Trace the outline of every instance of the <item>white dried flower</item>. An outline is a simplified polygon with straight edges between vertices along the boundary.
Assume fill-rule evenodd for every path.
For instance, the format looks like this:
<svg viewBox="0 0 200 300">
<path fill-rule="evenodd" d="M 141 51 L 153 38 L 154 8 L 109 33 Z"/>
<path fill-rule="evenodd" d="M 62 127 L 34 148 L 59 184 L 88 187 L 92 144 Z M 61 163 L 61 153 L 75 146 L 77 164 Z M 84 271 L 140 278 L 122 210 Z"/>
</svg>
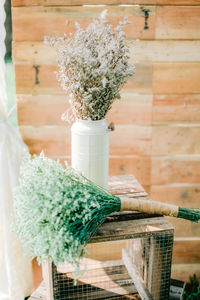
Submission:
<svg viewBox="0 0 200 300">
<path fill-rule="evenodd" d="M 86 119 L 99 120 L 105 117 L 112 104 L 115 99 L 120 98 L 119 92 L 121 87 L 134 72 L 134 68 L 129 62 L 129 50 L 123 28 L 128 22 L 127 17 L 112 31 L 112 25 L 105 23 L 106 11 L 104 11 L 99 19 L 95 20 L 84 30 L 81 28 L 79 23 L 75 22 L 76 32 L 72 35 L 57 38 L 45 37 L 45 43 L 56 48 L 57 54 L 57 60 L 59 67 L 59 72 L 57 72 L 57 78 L 64 90 L 71 94 L 70 101 L 72 113 L 74 119 Z"/>
<path fill-rule="evenodd" d="M 102 20 L 104 20 L 105 23 L 106 21 L 106 19 L 108 11 L 107 9 L 103 11 L 100 16 Z"/>
</svg>

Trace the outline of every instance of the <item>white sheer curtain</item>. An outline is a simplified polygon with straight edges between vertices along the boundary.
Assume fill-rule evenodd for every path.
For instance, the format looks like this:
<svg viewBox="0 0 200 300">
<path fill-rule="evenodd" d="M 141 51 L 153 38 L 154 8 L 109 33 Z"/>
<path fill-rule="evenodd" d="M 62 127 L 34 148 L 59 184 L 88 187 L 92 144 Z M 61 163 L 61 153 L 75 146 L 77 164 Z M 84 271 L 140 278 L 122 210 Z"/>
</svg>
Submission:
<svg viewBox="0 0 200 300">
<path fill-rule="evenodd" d="M 0 300 L 22 300 L 32 292 L 32 277 L 31 260 L 24 257 L 20 244 L 11 229 L 11 226 L 13 218 L 13 190 L 17 183 L 18 182 L 19 168 L 22 157 L 26 148 L 18 133 L 7 121 L 6 108 L 6 104 L 7 98 L 5 84 L 5 69 L 4 60 L 5 48 L 4 44 L 5 34 L 4 23 L 5 19 L 4 4 L 4 0 L 0 0 Z"/>
</svg>

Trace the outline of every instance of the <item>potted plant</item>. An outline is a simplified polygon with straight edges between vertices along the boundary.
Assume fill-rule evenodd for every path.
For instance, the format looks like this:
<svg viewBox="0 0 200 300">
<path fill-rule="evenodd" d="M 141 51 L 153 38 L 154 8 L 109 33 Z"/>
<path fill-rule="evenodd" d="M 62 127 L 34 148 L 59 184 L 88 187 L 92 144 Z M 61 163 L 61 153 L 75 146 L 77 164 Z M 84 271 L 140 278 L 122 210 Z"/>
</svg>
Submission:
<svg viewBox="0 0 200 300">
<path fill-rule="evenodd" d="M 134 68 L 129 62 L 129 49 L 123 27 L 128 23 L 126 18 L 113 30 L 112 25 L 107 23 L 106 18 L 105 10 L 98 19 L 93 21 L 85 30 L 81 28 L 79 24 L 75 22 L 76 32 L 72 35 L 56 38 L 52 37 L 45 37 L 45 42 L 49 45 L 55 47 L 57 54 L 57 59 L 59 70 L 57 73 L 57 78 L 63 88 L 69 95 L 69 99 L 71 106 L 71 110 L 64 113 L 63 118 L 74 122 L 71 129 L 72 135 L 72 166 L 100 186 L 107 188 L 108 174 L 109 138 L 109 130 L 105 120 L 107 112 L 111 109 L 113 102 L 121 97 L 119 91 L 128 78 L 132 76 L 134 72 Z"/>
</svg>

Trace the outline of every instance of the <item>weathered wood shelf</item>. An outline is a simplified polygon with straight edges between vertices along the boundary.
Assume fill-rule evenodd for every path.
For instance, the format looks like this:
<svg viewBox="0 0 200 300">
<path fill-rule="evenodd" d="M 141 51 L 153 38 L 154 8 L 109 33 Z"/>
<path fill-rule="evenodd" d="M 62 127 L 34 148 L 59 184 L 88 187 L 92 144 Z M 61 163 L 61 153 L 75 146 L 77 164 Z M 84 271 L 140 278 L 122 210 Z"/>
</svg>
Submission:
<svg viewBox="0 0 200 300">
<path fill-rule="evenodd" d="M 46 293 L 44 288 L 44 284 L 32 295 L 30 299 L 61 300 L 74 299 L 141 299 L 146 299 L 165 300 L 169 299 L 169 292 L 171 268 L 171 262 L 174 230 L 171 224 L 164 217 L 157 215 L 152 215 L 136 212 L 121 212 L 110 215 L 102 225 L 98 229 L 88 245 L 88 253 L 83 259 L 81 266 L 81 270 L 87 270 L 78 279 L 77 284 L 74 286 L 73 266 L 66 262 L 61 263 L 56 266 L 48 261 L 43 263 L 43 274 L 46 287 Z M 137 180 L 131 175 L 126 175 L 122 176 L 114 176 L 110 178 L 109 186 L 110 192 L 121 197 L 128 197 L 132 199 L 150 199 L 147 194 Z"/>
</svg>

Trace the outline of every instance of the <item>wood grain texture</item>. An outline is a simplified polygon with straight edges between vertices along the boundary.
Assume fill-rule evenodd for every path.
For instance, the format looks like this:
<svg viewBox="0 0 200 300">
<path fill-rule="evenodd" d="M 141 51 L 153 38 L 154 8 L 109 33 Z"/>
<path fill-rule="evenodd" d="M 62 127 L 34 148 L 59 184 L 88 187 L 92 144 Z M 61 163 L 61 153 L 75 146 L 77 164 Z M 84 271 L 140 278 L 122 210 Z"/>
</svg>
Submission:
<svg viewBox="0 0 200 300">
<path fill-rule="evenodd" d="M 13 7 L 12 11 L 13 29 L 13 37 L 14 41 L 43 41 L 45 35 L 57 36 L 61 36 L 65 33 L 75 32 L 74 20 L 78 21 L 82 27 L 86 28 L 93 19 L 98 17 L 104 8 L 102 7 L 76 7 L 74 10 L 74 7 L 46 7 L 39 6 L 35 7 Z M 144 39 L 153 39 L 155 32 L 155 6 L 148 6 L 149 12 L 148 24 L 149 28 L 148 30 L 143 29 L 145 25 L 144 20 L 144 13 L 139 6 L 126 7 L 112 6 L 108 6 L 108 19 L 115 27 L 126 15 L 132 23 L 126 26 L 125 30 L 128 39 L 133 39 L 137 38 Z M 66 18 L 68 21 L 68 25 L 66 25 Z M 35 30 L 32 30 L 33 26 Z"/>
<path fill-rule="evenodd" d="M 192 122 L 200 122 L 200 94 L 184 94 L 176 95 L 173 94 L 169 95 L 153 95 L 152 120 L 155 125 L 158 122 L 185 122 L 186 124 Z"/>
<path fill-rule="evenodd" d="M 43 280 L 42 273 L 42 269 L 40 264 L 40 267 L 36 259 L 36 258 L 32 260 L 32 265 L 33 281 L 33 288 L 34 290 L 38 288 L 38 287 L 42 281 Z"/>
<path fill-rule="evenodd" d="M 196 155 L 182 155 L 160 156 L 156 156 L 152 157 L 151 184 L 155 185 L 159 185 L 177 183 L 189 183 L 198 184 L 200 176 L 200 154 Z"/>
<path fill-rule="evenodd" d="M 190 154 L 194 155 L 200 153 L 200 145 L 199 141 L 200 135 L 200 124 L 172 124 L 166 123 L 168 124 L 154 125 L 152 131 L 152 155 L 170 155 L 177 154 L 175 155 L 184 154 Z"/>
<path fill-rule="evenodd" d="M 195 273 L 199 278 L 200 274 L 200 266 L 199 262 L 198 264 L 194 263 L 196 264 L 173 264 L 172 267 L 172 272 L 171 274 L 172 278 L 176 278 L 178 280 L 185 281 L 183 282 L 187 282 L 189 281 L 189 277 L 194 275 Z"/>
<path fill-rule="evenodd" d="M 68 290 L 68 297 L 75 300 L 78 299 L 83 300 L 88 298 L 93 299 L 118 299 L 120 294 L 121 299 L 127 299 L 127 295 L 129 299 L 136 299 L 133 294 L 137 292 L 127 271 L 122 262 L 118 262 L 121 264 L 117 266 L 115 265 L 113 266 L 97 268 L 96 270 L 88 271 L 88 273 L 79 278 L 77 286 L 73 286 L 72 280 L 69 279 L 74 277 L 70 272 L 66 274 L 68 278 L 65 278 L 65 283 Z M 117 270 L 116 274 L 113 273 L 116 268 Z"/>
<path fill-rule="evenodd" d="M 199 207 L 200 191 L 200 183 L 193 184 L 183 183 L 171 183 L 173 184 L 159 185 L 152 185 L 150 194 L 152 199 L 156 201 L 160 201 L 172 204 L 176 203 L 176 205 L 189 208 L 192 206 L 193 208 L 197 208 Z"/>
<path fill-rule="evenodd" d="M 110 156 L 109 163 L 109 171 L 110 175 L 127 174 L 134 174 L 136 177 L 145 188 L 146 191 L 151 182 L 151 157 L 149 156 L 128 156 L 122 155 L 120 156 Z"/>
<path fill-rule="evenodd" d="M 115 26 L 122 17 L 126 15 L 132 23 L 126 26 L 125 30 L 128 39 L 133 39 L 137 38 L 142 39 L 196 39 L 200 39 L 200 19 L 199 21 L 200 6 L 158 6 L 155 13 L 155 6 L 146 6 L 149 11 L 148 25 L 149 29 L 147 30 L 144 29 L 144 14 L 140 6 L 108 6 L 108 20 Z M 12 11 L 13 19 L 13 36 L 15 41 L 42 41 L 45 35 L 50 35 L 59 36 L 65 33 L 74 32 L 73 21 L 76 19 L 81 25 L 84 28 L 90 23 L 92 19 L 97 17 L 104 8 L 96 6 L 92 7 L 83 7 L 77 6 L 75 10 L 73 7 L 48 7 L 38 6 L 36 7 L 13 7 Z M 67 18 L 69 22 L 68 25 L 64 24 Z M 33 26 L 34 23 L 34 31 L 31 30 Z M 33 18 L 29 18 L 31 14 Z M 49 22 L 49 18 L 51 18 L 51 22 Z M 33 21 L 37 18 L 37 22 Z"/>
<path fill-rule="evenodd" d="M 200 41 L 198 40 L 143 40 L 136 40 L 133 42 L 129 43 L 130 53 L 130 62 L 132 63 L 139 62 L 143 63 L 147 61 L 152 62 L 194 62 L 200 61 Z M 13 50 L 13 59 L 17 64 L 21 64 L 25 63 L 39 65 L 56 65 L 56 53 L 55 49 L 51 47 L 46 45 L 41 41 L 24 41 L 18 42 L 14 41 L 12 46 Z"/>
<path fill-rule="evenodd" d="M 151 175 L 151 158 L 150 156 L 118 155 L 120 156 L 114 155 L 110 155 L 109 158 L 109 175 L 114 176 L 124 175 L 127 174 L 134 174 L 135 176 L 140 182 L 147 193 L 150 193 Z M 58 159 L 63 165 L 66 161 L 70 166 L 71 162 L 71 157 L 69 156 L 58 156 L 52 155 L 51 157 L 56 160 Z M 123 188 L 124 190 L 124 185 Z"/>
<path fill-rule="evenodd" d="M 174 264 L 182 264 L 184 263 L 193 264 L 197 263 L 196 264 L 200 263 L 200 250 L 199 252 L 200 246 L 200 238 L 176 238 L 174 241 L 173 256 L 173 260 L 172 260 Z"/>
<path fill-rule="evenodd" d="M 156 39 L 189 39 L 187 40 L 194 39 L 200 39 L 200 17 L 199 19 L 200 11 L 200 6 L 183 6 L 179 7 L 173 6 L 158 6 L 156 13 L 156 33 L 155 35 Z"/>
<path fill-rule="evenodd" d="M 116 125 L 116 129 L 110 134 L 110 154 L 113 155 L 121 155 L 123 152 L 123 155 L 150 155 L 151 153 L 151 138 L 152 130 L 151 126 L 147 126 L 127 125 Z"/>
<path fill-rule="evenodd" d="M 54 300 L 54 296 L 53 275 L 53 269 L 52 262 L 48 259 L 47 259 L 42 262 L 42 271 L 45 285 L 46 291 L 46 296 L 48 300 Z"/>
<path fill-rule="evenodd" d="M 46 156 L 62 156 L 68 154 L 70 154 L 71 148 L 71 142 L 70 131 L 69 127 L 68 129 L 64 126 L 45 126 L 47 127 L 20 126 L 20 132 L 24 141 L 27 145 L 31 154 L 35 154 L 39 155 L 43 149 Z"/>
<path fill-rule="evenodd" d="M 29 147 L 30 152 L 33 153 L 39 154 L 43 149 L 47 155 L 53 156 L 57 156 L 70 155 L 71 147 L 71 136 L 70 127 L 64 126 L 43 126 L 39 127 L 29 126 L 20 126 L 20 131 L 25 142 Z M 115 131 L 111 132 L 110 137 L 110 141 L 111 145 L 110 150 L 110 155 L 121 155 L 123 152 L 123 155 L 145 155 L 150 154 L 151 144 L 151 127 L 147 126 L 127 125 L 117 125 Z M 123 134 L 125 130 L 129 138 L 127 140 L 127 136 Z"/>
<path fill-rule="evenodd" d="M 169 232 L 168 231 L 168 230 L 173 232 L 173 228 L 171 225 L 165 218 L 161 217 L 157 217 L 153 218 L 148 218 L 136 220 L 121 221 L 119 227 L 119 223 L 116 222 L 112 223 L 103 223 L 97 230 L 95 234 L 92 238 L 91 241 L 92 243 L 109 241 L 116 240 L 124 240 L 132 238 L 142 237 L 144 238 L 149 236 L 150 235 L 163 232 L 163 235 L 165 235 L 165 231 Z"/>
<path fill-rule="evenodd" d="M 109 261 L 111 258 L 111 252 L 112 254 L 112 260 L 117 260 L 121 259 L 121 254 L 122 248 L 125 248 L 126 246 L 126 241 L 122 240 L 118 241 L 116 241 L 97 243 L 92 243 L 87 245 L 88 254 L 85 255 L 86 258 L 88 258 L 101 262 Z"/>
<path fill-rule="evenodd" d="M 17 100 L 18 124 L 21 126 L 34 126 L 57 125 L 64 126 L 64 125 L 68 126 L 69 124 L 65 122 L 61 119 L 62 113 L 69 109 L 68 98 L 64 95 L 41 95 L 37 96 L 27 95 L 18 95 Z"/>
<path fill-rule="evenodd" d="M 122 93 L 157 94 L 196 94 L 200 94 L 200 87 L 199 83 L 200 73 L 200 63 L 189 62 L 187 63 L 153 63 L 146 62 L 142 63 L 136 63 L 136 74 L 127 82 L 122 91 Z M 38 65 L 38 73 L 37 77 L 38 81 L 36 79 L 36 72 L 35 65 L 29 64 L 15 64 L 16 84 L 16 94 L 31 94 L 35 95 L 42 94 L 65 94 L 56 79 L 55 72 L 58 68 L 54 65 Z"/>
<path fill-rule="evenodd" d="M 200 5 L 200 1 L 198 0 L 189 0 L 191 1 L 185 0 L 95 0 L 95 4 L 93 0 L 12 0 L 12 5 L 13 7 L 24 6 L 40 6 L 38 5 L 45 6 L 65 6 L 69 5 L 70 6 L 89 5 L 100 5 L 98 4 L 112 5 L 129 4 L 129 5 L 133 4 L 152 5 Z"/>
<path fill-rule="evenodd" d="M 130 48 L 131 61 L 138 61 L 169 62 L 179 62 L 179 61 L 183 62 L 187 61 L 188 62 L 192 62 L 192 61 L 196 62 L 200 60 L 200 41 L 198 40 L 158 40 L 135 40 Z"/>
<path fill-rule="evenodd" d="M 167 218 L 172 225 L 173 225 L 175 229 L 174 236 L 175 234 L 175 238 L 199 238 L 200 234 L 200 227 L 198 223 L 191 223 L 190 221 L 186 221 L 186 220 L 169 217 L 167 217 Z M 189 206 L 192 207 L 192 204 Z"/>
<path fill-rule="evenodd" d="M 176 63 L 155 63 L 153 71 L 153 93 L 156 94 L 196 94 L 200 93 L 200 87 L 199 83 L 200 73 L 200 62 L 193 63 L 195 62 L 178 62 Z"/>
<path fill-rule="evenodd" d="M 68 124 L 61 120 L 61 115 L 70 108 L 69 106 L 68 97 L 64 95 L 40 95 L 36 96 L 28 95 L 17 95 L 18 119 L 18 124 L 23 126 L 28 125 L 36 126 L 53 125 L 63 125 Z M 151 125 L 152 121 L 152 95 L 136 95 L 129 93 L 123 93 L 120 100 L 117 100 L 113 103 L 112 108 L 109 112 L 107 116 L 108 119 L 116 124 L 122 124 Z"/>
<path fill-rule="evenodd" d="M 39 95 L 43 94 L 52 95 L 63 95 L 65 94 L 63 90 L 60 86 L 56 78 L 55 72 L 59 69 L 54 65 L 41 65 L 29 64 L 15 64 L 16 88 L 16 94 L 24 94 Z M 121 93 L 131 93 L 148 94 L 152 94 L 152 76 L 153 68 L 152 64 L 148 63 L 136 63 L 137 72 L 134 77 L 131 77 L 124 86 Z M 37 75 L 36 73 L 35 65 L 38 69 Z"/>
</svg>

